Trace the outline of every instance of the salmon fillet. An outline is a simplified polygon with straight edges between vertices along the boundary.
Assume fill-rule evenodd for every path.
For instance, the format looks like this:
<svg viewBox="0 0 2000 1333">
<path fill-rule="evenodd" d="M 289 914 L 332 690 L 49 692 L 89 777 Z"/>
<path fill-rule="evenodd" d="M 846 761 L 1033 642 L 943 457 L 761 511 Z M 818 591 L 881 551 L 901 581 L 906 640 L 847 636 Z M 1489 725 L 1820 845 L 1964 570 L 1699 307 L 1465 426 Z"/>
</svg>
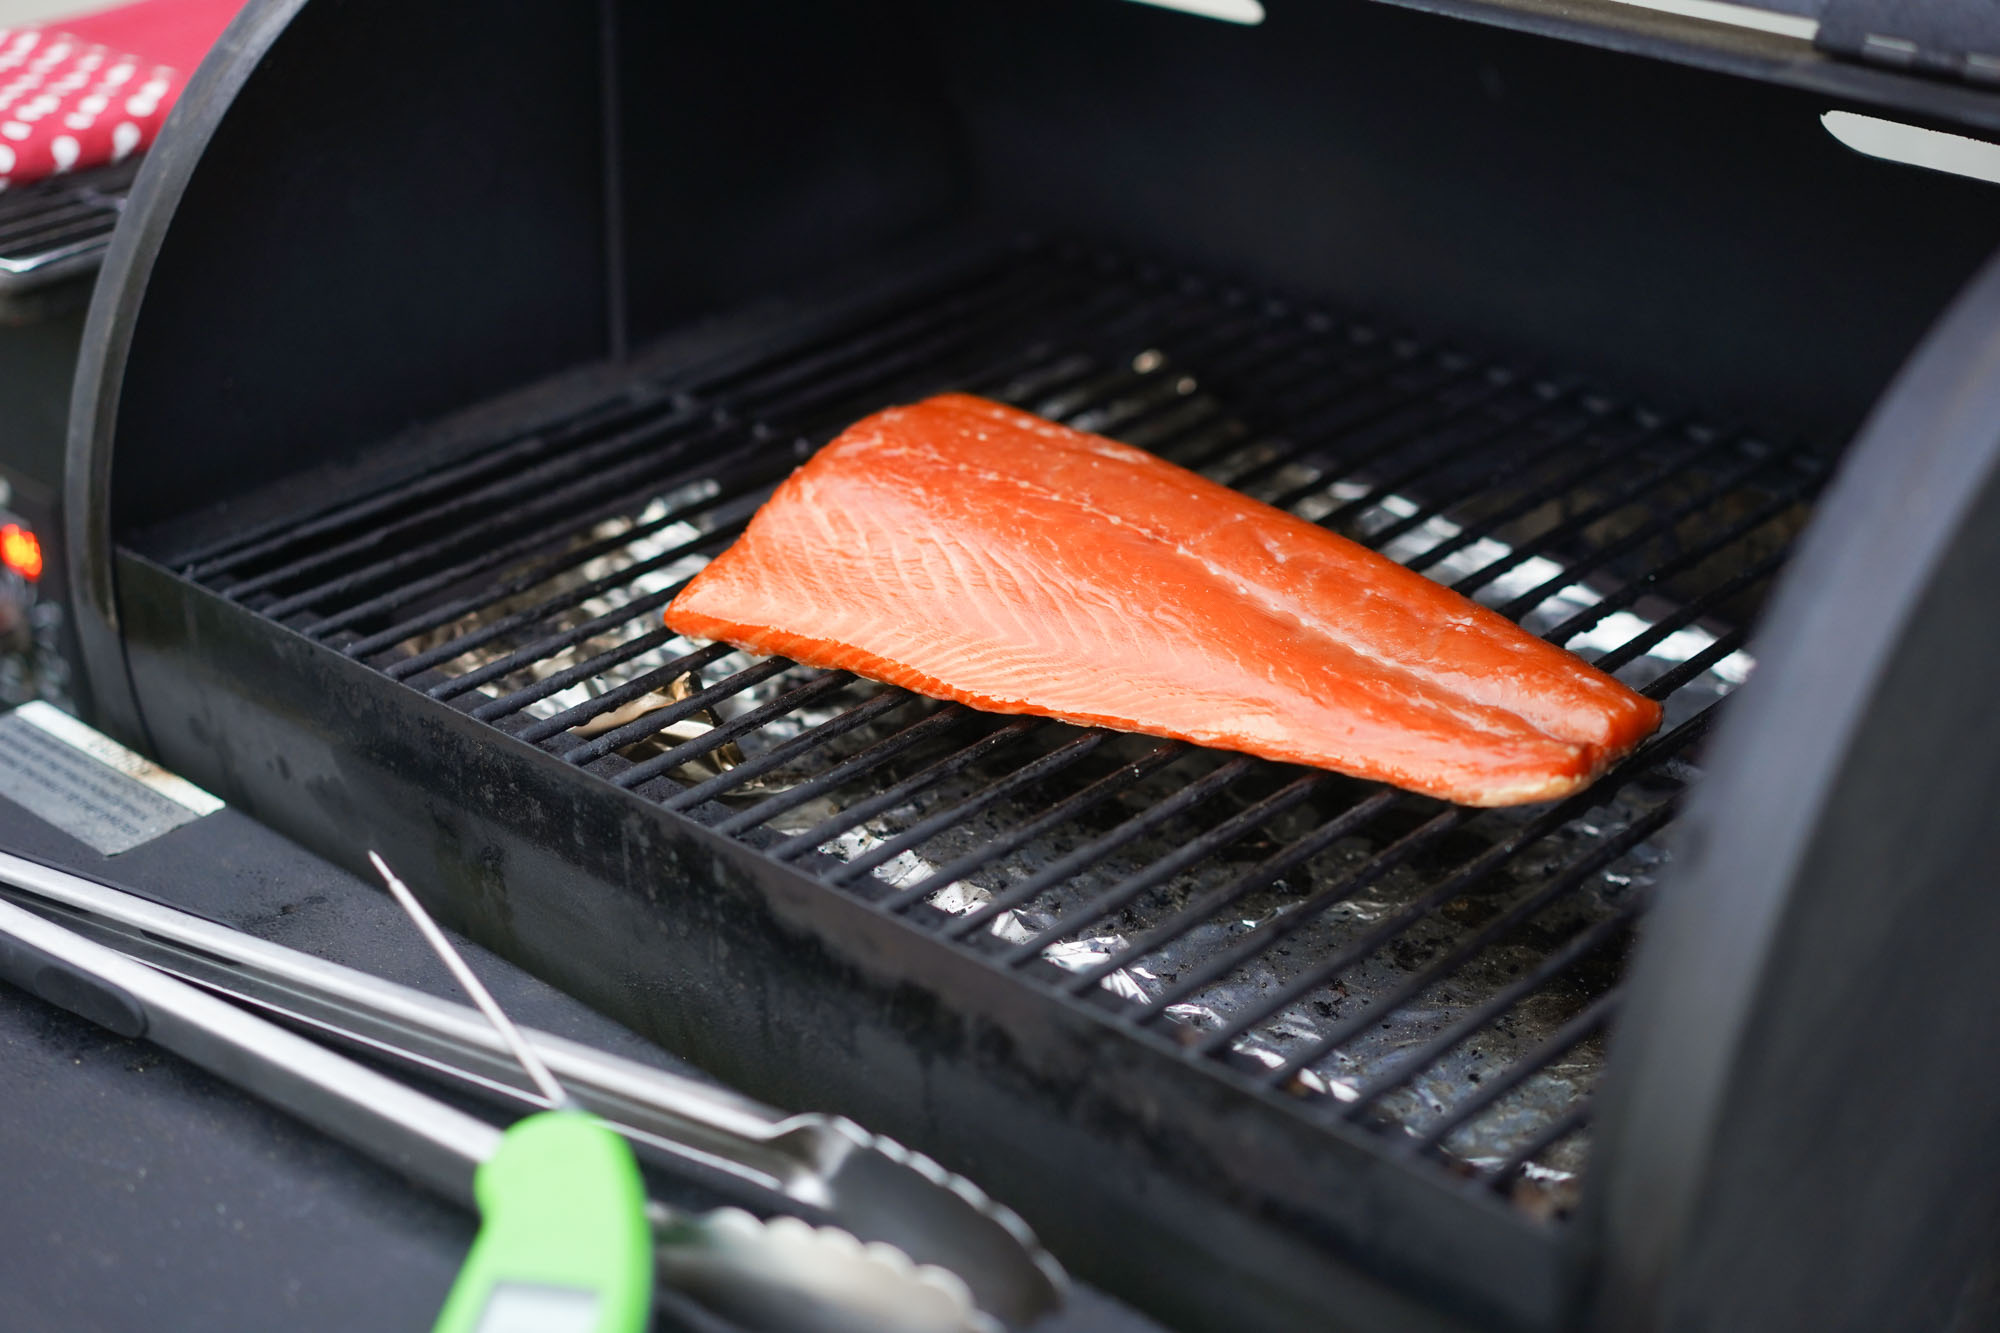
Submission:
<svg viewBox="0 0 2000 1333">
<path fill-rule="evenodd" d="M 1336 771 L 1471 805 L 1497 806 L 1553 799 L 1579 790 L 1658 727 L 1660 706 L 1491 611 L 1342 537 L 1129 446 L 966 394 L 946 394 L 859 420 L 790 476 L 758 511 L 743 536 L 675 597 L 664 617 L 675 632 L 861 675 L 978 708 L 1168 737 Z"/>
</svg>

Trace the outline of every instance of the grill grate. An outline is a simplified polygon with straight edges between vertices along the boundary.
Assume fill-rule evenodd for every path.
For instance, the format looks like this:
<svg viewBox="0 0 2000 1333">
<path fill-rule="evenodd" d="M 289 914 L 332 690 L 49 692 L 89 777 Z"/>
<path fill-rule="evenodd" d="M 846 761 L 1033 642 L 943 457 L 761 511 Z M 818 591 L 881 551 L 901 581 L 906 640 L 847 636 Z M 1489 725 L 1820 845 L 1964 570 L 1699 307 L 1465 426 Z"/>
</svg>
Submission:
<svg viewBox="0 0 2000 1333">
<path fill-rule="evenodd" d="M 1619 969 L 1718 702 L 1748 669 L 1743 631 L 1822 478 L 1813 455 L 1743 431 L 1677 418 L 1364 323 L 1074 247 L 1035 245 L 975 264 L 791 346 L 649 383 L 386 489 L 179 557 L 184 575 L 619 786 L 642 793 L 1077 1002 L 1112 1007 L 1141 1038 L 1169 1040 L 1191 1062 L 1253 1075 L 1269 1096 L 1382 1132 L 1394 1150 L 1455 1172 L 1546 1217 L 1567 1208 L 1587 1149 L 1590 1095 L 1618 997 Z M 1028 718 L 997 718 L 832 673 L 675 639 L 658 611 L 802 457 L 865 411 L 949 387 L 970 388 L 1150 449 L 1400 558 L 1597 662 L 1668 705 L 1663 733 L 1591 789 L 1555 806 L 1478 812 L 1316 771 Z"/>
<path fill-rule="evenodd" d="M 138 158 L 125 163 L 68 176 L 58 176 L 0 194 L 0 291 L 22 291 L 94 267 L 108 245 L 138 167 Z"/>
</svg>

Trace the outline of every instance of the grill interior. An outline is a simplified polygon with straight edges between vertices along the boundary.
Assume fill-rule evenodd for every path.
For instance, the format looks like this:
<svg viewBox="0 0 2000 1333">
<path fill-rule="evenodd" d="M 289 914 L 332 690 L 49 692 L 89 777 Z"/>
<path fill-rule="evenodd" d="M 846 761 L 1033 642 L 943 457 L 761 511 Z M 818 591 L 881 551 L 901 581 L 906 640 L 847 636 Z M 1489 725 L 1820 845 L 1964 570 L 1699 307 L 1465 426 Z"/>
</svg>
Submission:
<svg viewBox="0 0 2000 1333">
<path fill-rule="evenodd" d="M 1326 306 L 1266 295 L 1076 243 L 1025 241 L 754 339 L 751 350 L 648 372 L 527 425 L 517 420 L 304 512 L 204 543 L 185 524 L 134 543 L 187 578 L 404 684 L 812 874 L 827 888 L 908 918 L 1031 985 L 1115 1014 L 1131 1033 L 1319 1116 L 1379 1130 L 1386 1148 L 1554 1219 L 1571 1207 L 1588 1150 L 1590 1106 L 1627 954 L 1720 701 L 1749 671 L 1744 632 L 1800 525 L 1825 465 L 1807 448 L 1613 396 L 1537 365 L 1479 355 Z M 1666 702 L 1667 722 L 1651 743 L 1585 793 L 1555 805 L 1477 812 L 1348 778 L 1165 742 L 945 705 L 849 676 L 680 640 L 660 626 L 659 611 L 795 464 L 860 414 L 950 387 L 978 391 L 1151 450 L 1366 543 L 1468 593 Z"/>
<path fill-rule="evenodd" d="M 30 287 L 92 265 L 107 245 L 125 203 L 139 159 L 71 176 L 57 176 L 0 194 L 0 290 Z"/>
</svg>

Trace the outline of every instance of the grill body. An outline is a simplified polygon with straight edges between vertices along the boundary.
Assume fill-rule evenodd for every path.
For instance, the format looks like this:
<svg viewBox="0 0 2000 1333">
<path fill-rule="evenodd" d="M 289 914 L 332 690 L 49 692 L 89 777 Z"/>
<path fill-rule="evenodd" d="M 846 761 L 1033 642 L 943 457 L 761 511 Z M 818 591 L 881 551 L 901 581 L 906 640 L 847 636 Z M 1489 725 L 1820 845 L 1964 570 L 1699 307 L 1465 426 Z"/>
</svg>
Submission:
<svg viewBox="0 0 2000 1333">
<path fill-rule="evenodd" d="M 766 1098 L 844 1110 L 922 1144 L 1020 1207 L 1073 1265 L 1179 1323 L 1215 1328 L 1691 1326 L 1780 1307 L 1840 1261 L 1819 1232 L 1745 1251 L 1732 1240 L 1831 1213 L 1835 1184 L 1773 1193 L 1753 1168 L 1791 1115 L 1827 1126 L 1815 1150 L 1863 1172 L 1871 1126 L 1928 1126 L 1895 1206 L 1951 1219 L 1961 1250 L 1862 1263 L 1881 1302 L 1922 1285 L 1938 1325 L 1979 1304 L 1977 1244 L 1993 1221 L 1940 1203 L 1940 1177 L 1995 1089 L 1973 1079 L 1949 1116 L 1930 1097 L 1971 1019 L 1895 1095 L 1834 1097 L 1838 1075 L 1880 1050 L 1881 1026 L 1799 995 L 1859 956 L 1888 852 L 1920 833 L 1938 853 L 1908 878 L 1906 918 L 1972 940 L 1984 919 L 1960 869 L 1994 785 L 1961 714 L 1991 620 L 1961 589 L 1987 569 L 1979 430 L 1910 408 L 1977 379 L 1990 314 L 1976 297 L 1939 333 L 1852 456 L 1774 611 L 1773 684 L 1729 707 L 1713 756 L 1691 706 L 1609 820 L 1595 799 L 1514 832 L 1332 783 L 1170 755 L 1242 802 L 1167 825 L 1209 867 L 1269 802 L 1272 857 L 1368 833 L 1367 883 L 1420 866 L 1437 914 L 1493 886 L 1426 859 L 1449 846 L 1489 868 L 1576 829 L 1578 853 L 1500 904 L 1618 869 L 1695 794 L 1694 851 L 1660 876 L 1670 906 L 1624 991 L 1601 978 L 1511 1066 L 1524 1080 L 1601 1041 L 1614 1002 L 1622 1011 L 1582 1208 L 1561 1224 L 1508 1201 L 1521 1172 L 1582 1127 L 1581 1106 L 1555 1106 L 1496 1169 L 1413 1149 L 1402 1129 L 1349 1116 L 1317 1089 L 1033 955 L 1010 957 L 795 826 L 756 822 L 665 765 L 578 733 L 511 670 L 549 651 L 435 664 L 398 617 L 506 603 L 504 548 L 546 563 L 611 519 L 720 540 L 791 459 L 879 397 L 970 384 L 1175 440 L 1179 392 L 1202 431 L 1268 448 L 1233 472 L 1367 515 L 1384 543 L 1443 519 L 1597 599 L 1540 631 L 1594 630 L 1614 611 L 1706 637 L 1657 679 L 1669 697 L 1730 663 L 1811 499 L 1902 360 L 2000 237 L 2000 206 L 1979 186 L 1856 158 L 1819 129 L 1829 104 L 1985 125 L 1993 98 L 1688 30 L 1479 10 L 1480 24 L 1371 4 L 1275 3 L 1263 28 L 1235 29 L 1131 4 L 487 5 L 472 32 L 459 5 L 253 4 L 191 87 L 143 170 L 95 300 L 73 416 L 67 495 L 85 660 L 100 722 L 337 861 L 381 848 L 475 937 Z M 850 809 L 950 791 L 867 853 L 884 866 L 938 818 L 1013 798 L 950 784 L 1084 774 L 1142 785 L 1147 758 L 1115 739 L 1065 733 L 1013 771 L 981 768 L 1005 729 L 954 740 L 952 773 L 886 763 Z M 1915 480 L 1945 476 L 1929 543 L 1914 544 L 1871 619 L 1821 622 Z M 1632 904 L 1596 903 L 1520 964 L 1621 970 Z M 1899 1022 L 1991 990 L 1961 959 L 1915 983 L 1883 953 L 1860 961 L 1900 980 Z M 1959 745 L 1915 783 L 1868 747 Z M 846 688 L 758 663 L 774 691 Z M 1867 826 L 1876 860 L 1843 854 L 1836 832 Z M 632 487 L 597 497 L 586 456 Z M 575 673 L 625 651 L 588 644 Z M 1953 648 L 1909 627 L 1959 627 Z"/>
</svg>

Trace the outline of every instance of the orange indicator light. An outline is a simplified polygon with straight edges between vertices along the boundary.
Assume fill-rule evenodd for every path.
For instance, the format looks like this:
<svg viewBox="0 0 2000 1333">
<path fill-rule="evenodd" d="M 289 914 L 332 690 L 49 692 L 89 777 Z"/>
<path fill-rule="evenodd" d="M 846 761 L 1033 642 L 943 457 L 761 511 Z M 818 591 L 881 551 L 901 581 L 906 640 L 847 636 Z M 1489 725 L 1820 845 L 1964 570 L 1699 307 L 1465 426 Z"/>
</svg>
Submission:
<svg viewBox="0 0 2000 1333">
<path fill-rule="evenodd" d="M 0 564 L 30 581 L 38 581 L 43 571 L 44 563 L 40 544 L 34 533 L 15 523 L 0 524 Z"/>
</svg>

